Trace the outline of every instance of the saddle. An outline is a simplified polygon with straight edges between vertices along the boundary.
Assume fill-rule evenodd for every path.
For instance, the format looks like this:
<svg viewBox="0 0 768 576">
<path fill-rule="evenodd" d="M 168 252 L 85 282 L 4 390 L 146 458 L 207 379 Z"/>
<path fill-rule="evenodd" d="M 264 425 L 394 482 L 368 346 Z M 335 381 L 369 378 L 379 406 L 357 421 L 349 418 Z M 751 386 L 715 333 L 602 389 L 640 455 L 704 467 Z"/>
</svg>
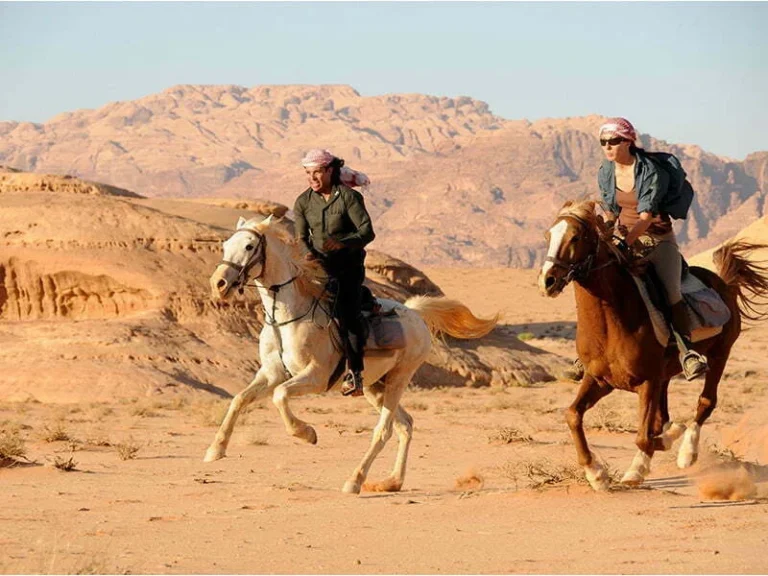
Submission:
<svg viewBox="0 0 768 576">
<path fill-rule="evenodd" d="M 682 263 L 681 288 L 691 326 L 691 342 L 698 342 L 712 337 L 720 333 L 724 325 L 730 320 L 731 314 L 730 310 L 717 292 L 702 282 L 681 255 Z M 666 300 L 666 291 L 654 268 L 651 264 L 645 268 L 644 273 L 632 275 L 648 311 L 657 339 L 662 346 L 672 346 L 675 342 L 669 326 L 671 313 Z"/>
<path fill-rule="evenodd" d="M 393 300 L 375 298 L 367 287 L 363 285 L 363 303 L 361 307 L 362 315 L 368 325 L 368 336 L 364 349 L 364 355 L 375 354 L 379 352 L 386 354 L 390 350 L 402 349 L 406 347 L 405 334 L 399 315 L 406 310 L 405 306 Z M 336 383 L 343 373 L 347 358 L 343 346 L 341 350 L 342 355 L 335 369 L 331 375 L 327 386 L 329 390 Z M 338 330 L 338 320 L 334 319 L 334 324 Z"/>
</svg>

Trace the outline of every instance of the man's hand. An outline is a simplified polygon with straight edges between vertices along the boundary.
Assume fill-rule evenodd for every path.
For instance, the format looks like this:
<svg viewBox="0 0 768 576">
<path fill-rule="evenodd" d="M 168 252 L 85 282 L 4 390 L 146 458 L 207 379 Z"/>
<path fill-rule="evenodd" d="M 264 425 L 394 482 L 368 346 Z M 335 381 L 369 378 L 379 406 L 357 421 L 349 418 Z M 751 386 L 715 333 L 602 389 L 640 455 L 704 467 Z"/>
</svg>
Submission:
<svg viewBox="0 0 768 576">
<path fill-rule="evenodd" d="M 343 244 L 337 240 L 329 236 L 324 242 L 322 247 L 325 252 L 330 252 L 339 250 L 344 248 Z"/>
</svg>

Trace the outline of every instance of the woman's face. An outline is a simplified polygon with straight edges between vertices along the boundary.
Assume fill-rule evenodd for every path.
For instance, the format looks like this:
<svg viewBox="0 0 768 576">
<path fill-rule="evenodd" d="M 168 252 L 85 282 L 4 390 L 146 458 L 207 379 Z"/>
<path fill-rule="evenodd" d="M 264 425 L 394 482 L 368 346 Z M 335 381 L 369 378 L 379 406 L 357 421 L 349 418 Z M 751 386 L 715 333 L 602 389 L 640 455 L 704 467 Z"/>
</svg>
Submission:
<svg viewBox="0 0 768 576">
<path fill-rule="evenodd" d="M 613 133 L 607 132 L 603 132 L 600 136 L 600 141 L 601 147 L 607 160 L 614 161 L 619 157 L 626 157 L 629 153 L 629 147 L 631 142 Z"/>
<path fill-rule="evenodd" d="M 324 189 L 329 190 L 331 186 L 332 170 L 330 166 L 320 166 L 316 167 L 305 167 L 305 171 L 307 175 L 309 185 L 313 191 L 318 192 Z"/>
</svg>

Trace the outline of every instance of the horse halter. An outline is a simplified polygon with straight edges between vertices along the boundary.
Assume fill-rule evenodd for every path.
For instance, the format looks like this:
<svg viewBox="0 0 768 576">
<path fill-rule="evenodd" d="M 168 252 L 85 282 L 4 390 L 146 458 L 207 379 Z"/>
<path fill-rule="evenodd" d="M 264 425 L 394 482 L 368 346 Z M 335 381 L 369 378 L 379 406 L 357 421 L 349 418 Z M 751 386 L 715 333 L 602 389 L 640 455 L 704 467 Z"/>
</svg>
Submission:
<svg viewBox="0 0 768 576">
<path fill-rule="evenodd" d="M 241 294 L 249 279 L 248 274 L 253 267 L 258 263 L 261 267 L 259 274 L 252 279 L 257 280 L 263 276 L 265 272 L 266 258 L 266 240 L 265 236 L 249 229 L 244 228 L 236 231 L 237 233 L 242 231 L 251 233 L 257 237 L 258 241 L 254 249 L 245 264 L 241 265 L 231 261 L 223 259 L 220 261 L 220 265 L 225 265 L 237 271 L 238 275 L 232 287 L 237 287 Z"/>
<path fill-rule="evenodd" d="M 600 237 L 598 231 L 594 252 L 589 253 L 586 257 L 579 261 L 575 262 L 565 262 L 555 256 L 546 256 L 545 261 L 552 263 L 554 267 L 561 268 L 566 270 L 566 275 L 560 279 L 558 279 L 556 284 L 559 290 L 564 289 L 567 284 L 574 280 L 579 281 L 583 281 L 593 272 L 614 263 L 613 259 L 597 267 L 593 266 L 600 248 Z M 572 219 L 584 226 L 588 231 L 591 227 L 590 224 L 580 217 L 570 214 L 561 217 Z"/>
</svg>

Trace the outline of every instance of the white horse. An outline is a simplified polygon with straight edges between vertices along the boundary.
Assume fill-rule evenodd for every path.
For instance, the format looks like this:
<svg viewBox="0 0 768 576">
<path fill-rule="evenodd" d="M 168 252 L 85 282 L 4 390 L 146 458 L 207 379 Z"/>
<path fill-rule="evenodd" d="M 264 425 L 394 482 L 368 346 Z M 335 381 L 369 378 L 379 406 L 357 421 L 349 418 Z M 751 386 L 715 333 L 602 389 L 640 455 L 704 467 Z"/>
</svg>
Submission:
<svg viewBox="0 0 768 576">
<path fill-rule="evenodd" d="M 235 233 L 223 243 L 223 258 L 210 279 L 213 299 L 224 299 L 251 280 L 261 296 L 265 311 L 265 323 L 260 335 L 260 368 L 249 385 L 233 398 L 227 413 L 203 461 L 210 462 L 223 458 L 240 410 L 250 403 L 271 393 L 273 402 L 279 411 L 288 433 L 311 444 L 317 443 L 317 435 L 312 426 L 296 417 L 289 407 L 289 398 L 328 391 L 341 380 L 336 370 L 341 360 L 341 353 L 334 344 L 326 287 L 326 276 L 319 263 L 304 261 L 298 242 L 271 216 L 263 221 L 239 219 Z M 345 493 L 359 493 L 373 462 L 395 429 L 400 440 L 392 477 L 369 487 L 381 491 L 398 491 L 402 487 L 412 432 L 413 420 L 400 404 L 401 396 L 412 377 L 431 351 L 433 333 L 442 332 L 458 338 L 479 338 L 490 332 L 498 322 L 498 316 L 487 320 L 476 318 L 463 304 L 444 298 L 413 297 L 404 304 L 382 300 L 385 305 L 395 309 L 404 332 L 405 344 L 403 348 L 366 354 L 364 377 L 364 395 L 380 414 L 370 446 L 360 464 L 342 487 Z"/>
</svg>

